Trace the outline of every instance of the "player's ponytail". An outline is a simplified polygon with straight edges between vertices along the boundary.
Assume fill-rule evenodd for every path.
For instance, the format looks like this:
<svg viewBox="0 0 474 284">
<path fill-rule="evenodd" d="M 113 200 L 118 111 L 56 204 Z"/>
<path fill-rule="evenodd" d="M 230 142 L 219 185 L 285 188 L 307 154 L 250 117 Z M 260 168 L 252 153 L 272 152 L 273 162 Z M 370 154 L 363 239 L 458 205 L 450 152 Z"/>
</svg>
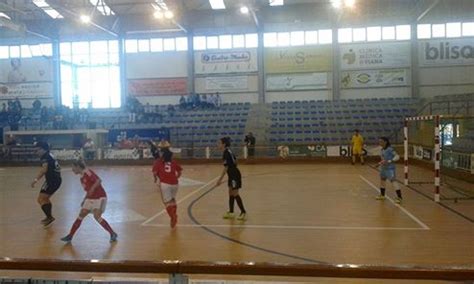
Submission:
<svg viewBox="0 0 474 284">
<path fill-rule="evenodd" d="M 78 167 L 82 169 L 85 169 L 86 167 L 85 161 L 81 159 L 77 159 L 79 160 L 76 160 L 73 162 L 73 166 Z"/>
</svg>

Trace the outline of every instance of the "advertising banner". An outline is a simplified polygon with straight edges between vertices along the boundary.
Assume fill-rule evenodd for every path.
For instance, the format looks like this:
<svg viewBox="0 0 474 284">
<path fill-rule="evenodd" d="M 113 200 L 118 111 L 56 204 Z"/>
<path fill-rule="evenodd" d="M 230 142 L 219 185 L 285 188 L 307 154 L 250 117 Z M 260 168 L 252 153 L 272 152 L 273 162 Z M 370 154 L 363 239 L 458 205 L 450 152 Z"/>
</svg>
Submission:
<svg viewBox="0 0 474 284">
<path fill-rule="evenodd" d="M 341 72 L 341 84 L 342 88 L 360 88 L 383 87 L 404 86 L 408 86 L 408 78 L 406 69 L 388 69 L 386 70 L 376 70 L 354 71 L 345 71 Z"/>
<path fill-rule="evenodd" d="M 330 157 L 351 157 L 352 155 L 352 147 L 350 146 L 327 146 L 327 156 Z M 379 156 L 380 154 L 380 147 L 378 146 L 374 146 L 366 145 L 368 146 L 364 146 L 363 153 L 364 156 Z"/>
<path fill-rule="evenodd" d="M 211 91 L 231 91 L 248 90 L 248 76 L 227 76 L 223 77 L 205 77 L 205 86 L 206 90 Z"/>
<path fill-rule="evenodd" d="M 136 160 L 140 158 L 140 151 L 137 149 L 105 149 L 103 153 L 104 157 L 104 159 L 119 160 Z"/>
<path fill-rule="evenodd" d="M 195 68 L 195 74 L 214 74 L 237 73 L 242 73 L 257 72 L 257 49 L 246 49 L 244 50 L 216 51 L 203 51 L 195 52 L 194 58 Z"/>
<path fill-rule="evenodd" d="M 470 65 L 474 65 L 474 38 L 467 38 L 465 39 L 447 39 L 432 41 L 427 41 L 419 42 L 419 65 L 425 67 L 429 66 Z"/>
<path fill-rule="evenodd" d="M 37 57 L 33 58 L 24 58 L 0 59 L 0 99 L 12 99 L 17 97 L 21 99 L 46 98 L 53 98 L 52 71 L 52 59 L 47 57 Z"/>
<path fill-rule="evenodd" d="M 141 96 L 155 96 L 178 95 L 187 94 L 187 78 L 163 78 L 161 79 L 144 79 L 128 80 L 128 89 L 129 95 L 138 97 Z"/>
<path fill-rule="evenodd" d="M 81 150 L 77 150 L 64 149 L 60 150 L 51 150 L 51 154 L 58 160 L 75 160 L 82 159 L 83 157 L 83 151 Z"/>
<path fill-rule="evenodd" d="M 266 79 L 266 91 L 281 91 L 304 90 L 309 90 L 328 89 L 328 73 L 295 73 L 297 74 L 273 75 L 268 75 Z"/>
<path fill-rule="evenodd" d="M 320 46 L 307 46 L 295 47 L 273 48 L 266 48 L 264 51 L 264 56 L 265 72 L 268 74 L 283 73 L 300 73 L 332 71 L 332 45 L 322 45 Z"/>
<path fill-rule="evenodd" d="M 327 153 L 325 152 L 327 151 L 325 145 L 289 145 L 287 146 L 279 146 L 277 147 L 278 155 L 283 158 L 292 157 L 325 157 Z"/>
<path fill-rule="evenodd" d="M 353 44 L 341 45 L 340 62 L 341 70 L 352 70 L 369 69 L 384 68 L 411 67 L 411 60 L 410 43 L 406 42 L 402 43 L 379 43 Z"/>
</svg>

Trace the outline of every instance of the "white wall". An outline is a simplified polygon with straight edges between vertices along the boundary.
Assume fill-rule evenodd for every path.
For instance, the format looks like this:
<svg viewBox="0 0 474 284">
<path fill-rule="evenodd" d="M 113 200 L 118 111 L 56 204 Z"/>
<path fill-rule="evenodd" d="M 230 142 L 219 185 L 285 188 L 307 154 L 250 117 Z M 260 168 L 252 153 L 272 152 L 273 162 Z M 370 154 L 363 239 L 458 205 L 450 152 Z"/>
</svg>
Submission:
<svg viewBox="0 0 474 284">
<path fill-rule="evenodd" d="M 187 77 L 187 72 L 188 60 L 186 51 L 180 51 L 178 52 L 165 52 L 143 53 L 130 53 L 126 54 L 126 69 L 127 79 L 163 78 L 172 78 Z"/>
<path fill-rule="evenodd" d="M 313 100 L 328 100 L 332 99 L 332 90 L 316 90 L 314 91 L 309 91 L 287 92 L 266 92 L 265 99 L 266 103 L 269 103 L 283 101 L 297 101 L 308 100 L 306 101 Z"/>
<path fill-rule="evenodd" d="M 411 97 L 411 86 L 406 86 L 408 87 L 384 88 L 360 89 L 341 89 L 340 95 L 340 99 L 348 99 L 381 98 L 387 98 L 394 97 L 398 98 L 403 97 Z"/>
<path fill-rule="evenodd" d="M 435 96 L 455 94 L 474 93 L 474 66 L 452 66 L 448 67 L 436 67 L 420 68 L 419 74 L 420 90 L 420 96 L 426 98 L 430 98 Z"/>
<path fill-rule="evenodd" d="M 143 104 L 150 103 L 150 105 L 168 105 L 170 104 L 175 105 L 179 104 L 179 102 L 180 96 L 155 96 L 151 97 L 137 97 L 138 101 Z"/>
<path fill-rule="evenodd" d="M 258 76 L 255 74 L 248 75 L 242 75 L 228 76 L 224 75 L 218 76 L 195 77 L 195 92 L 200 93 L 212 93 L 219 92 L 220 94 L 227 93 L 254 93 L 258 92 Z M 208 89 L 208 84 L 207 80 L 213 79 L 219 81 L 220 78 L 224 80 L 222 87 L 218 88 Z M 233 79 L 237 79 L 241 80 L 243 79 L 246 86 L 244 87 L 233 86 L 232 83 Z M 225 81 L 229 82 L 227 83 Z"/>
</svg>

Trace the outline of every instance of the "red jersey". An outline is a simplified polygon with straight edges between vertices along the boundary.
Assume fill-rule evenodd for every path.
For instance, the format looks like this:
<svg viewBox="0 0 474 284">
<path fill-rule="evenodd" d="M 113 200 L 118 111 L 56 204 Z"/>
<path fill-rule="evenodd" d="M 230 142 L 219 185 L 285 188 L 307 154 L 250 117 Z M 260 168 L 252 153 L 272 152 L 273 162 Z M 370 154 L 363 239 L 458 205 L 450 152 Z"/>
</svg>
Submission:
<svg viewBox="0 0 474 284">
<path fill-rule="evenodd" d="M 160 180 L 160 182 L 172 185 L 177 185 L 178 183 L 178 177 L 182 170 L 182 169 L 179 164 L 178 164 L 174 161 L 169 162 L 165 162 L 161 160 L 155 160 L 153 167 L 153 172 L 156 177 L 157 175 Z"/>
<path fill-rule="evenodd" d="M 88 194 L 88 199 L 97 199 L 104 198 L 106 197 L 106 193 L 104 189 L 101 184 L 97 187 L 96 188 L 92 194 L 89 194 L 90 190 L 91 190 L 93 185 L 100 179 L 92 170 L 88 169 L 86 169 L 83 174 L 80 180 L 82 185 L 84 189 Z"/>
</svg>

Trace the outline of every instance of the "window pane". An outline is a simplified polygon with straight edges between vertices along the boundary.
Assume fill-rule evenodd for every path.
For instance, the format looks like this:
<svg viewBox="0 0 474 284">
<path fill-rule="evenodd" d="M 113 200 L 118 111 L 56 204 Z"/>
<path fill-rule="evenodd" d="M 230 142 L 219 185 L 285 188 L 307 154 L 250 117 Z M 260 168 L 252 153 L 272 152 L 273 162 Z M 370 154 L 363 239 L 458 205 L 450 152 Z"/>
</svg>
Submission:
<svg viewBox="0 0 474 284">
<path fill-rule="evenodd" d="M 354 29 L 353 30 L 353 41 L 365 41 L 366 39 L 366 29 L 364 28 L 356 28 Z"/>
<path fill-rule="evenodd" d="M 267 47 L 276 47 L 277 45 L 277 33 L 265 33 L 264 36 L 264 46 Z"/>
<path fill-rule="evenodd" d="M 50 43 L 46 44 L 40 44 L 41 49 L 44 56 L 52 56 L 52 44 L 48 44 Z"/>
<path fill-rule="evenodd" d="M 318 41 L 318 31 L 306 31 L 305 34 L 305 45 L 319 44 L 317 43 L 321 41 Z"/>
<path fill-rule="evenodd" d="M 278 46 L 289 46 L 290 42 L 290 34 L 287 32 L 282 32 L 277 34 L 279 35 L 277 36 L 278 40 Z"/>
<path fill-rule="evenodd" d="M 41 48 L 40 45 L 32 45 L 31 44 L 30 49 L 32 53 L 32 56 L 42 56 Z M 70 58 L 70 54 L 69 52 L 69 56 Z"/>
<path fill-rule="evenodd" d="M 474 22 L 467 22 L 462 24 L 462 35 L 465 36 L 474 36 Z"/>
<path fill-rule="evenodd" d="M 343 28 L 338 30 L 338 42 L 343 43 L 345 43 L 352 42 L 352 29 L 350 28 Z"/>
<path fill-rule="evenodd" d="M 219 42 L 218 41 L 218 37 L 216 36 L 208 36 L 207 39 L 207 49 L 218 49 L 219 45 L 218 47 Z"/>
<path fill-rule="evenodd" d="M 407 40 L 411 39 L 411 26 L 409 25 L 400 25 L 396 26 L 396 39 L 399 40 Z"/>
<path fill-rule="evenodd" d="M 461 23 L 447 23 L 446 26 L 446 31 L 447 37 L 460 37 L 462 33 L 461 30 Z"/>
<path fill-rule="evenodd" d="M 258 47 L 258 35 L 256 34 L 247 34 L 245 35 L 246 43 L 246 48 L 254 48 Z"/>
<path fill-rule="evenodd" d="M 18 46 L 10 46 L 10 58 L 19 58 L 20 56 L 20 47 Z"/>
<path fill-rule="evenodd" d="M 137 53 L 138 51 L 138 43 L 136 39 L 125 40 L 125 47 L 126 53 Z"/>
<path fill-rule="evenodd" d="M 370 41 L 380 41 L 381 39 L 381 27 L 368 27 L 367 30 L 367 40 Z"/>
<path fill-rule="evenodd" d="M 168 38 L 164 39 L 163 43 L 164 47 L 164 51 L 175 51 L 175 39 L 173 38 Z"/>
<path fill-rule="evenodd" d="M 427 39 L 431 38 L 431 25 L 429 24 L 421 24 L 417 26 L 417 37 L 420 39 Z"/>
<path fill-rule="evenodd" d="M 382 30 L 382 39 L 385 40 L 395 40 L 396 38 L 395 27 L 391 26 L 392 27 L 383 27 Z"/>
<path fill-rule="evenodd" d="M 71 53 L 71 43 L 69 42 L 63 42 L 59 44 L 61 45 L 59 47 L 60 51 L 60 55 L 62 56 L 65 55 L 70 55 Z"/>
<path fill-rule="evenodd" d="M 149 52 L 150 50 L 150 43 L 148 39 L 141 39 L 143 40 L 138 40 L 138 51 L 141 52 Z"/>
<path fill-rule="evenodd" d="M 176 50 L 179 51 L 184 51 L 188 50 L 188 42 L 186 37 L 180 37 L 175 39 L 176 41 Z"/>
<path fill-rule="evenodd" d="M 116 40 L 112 40 L 108 41 L 108 49 L 110 53 L 118 53 L 119 51 L 118 41 Z"/>
<path fill-rule="evenodd" d="M 30 49 L 28 45 L 22 45 L 21 48 L 21 57 L 24 58 L 28 58 L 32 57 L 32 55 Z"/>
<path fill-rule="evenodd" d="M 0 46 L 0 59 L 8 59 L 9 57 L 9 47 L 7 46 Z"/>
<path fill-rule="evenodd" d="M 228 49 L 232 48 L 232 36 L 230 35 L 223 35 L 219 36 L 219 48 L 222 49 Z"/>
<path fill-rule="evenodd" d="M 244 35 L 233 35 L 233 48 L 244 48 L 245 46 L 245 39 Z"/>
<path fill-rule="evenodd" d="M 432 34 L 433 38 L 445 37 L 445 24 L 433 24 L 432 27 Z"/>
<path fill-rule="evenodd" d="M 318 35 L 319 35 L 318 40 L 319 38 L 319 44 L 328 44 L 332 43 L 333 39 L 332 38 L 332 30 L 319 30 Z"/>
<path fill-rule="evenodd" d="M 118 65 L 119 63 L 119 54 L 117 53 L 109 53 L 109 64 Z"/>
<path fill-rule="evenodd" d="M 305 35 L 304 31 L 294 31 L 296 32 L 291 32 L 290 36 L 291 42 L 290 42 L 292 46 L 297 46 L 304 45 L 305 41 Z"/>
<path fill-rule="evenodd" d="M 194 37 L 193 40 L 193 46 L 194 50 L 205 50 L 206 48 L 206 37 L 202 36 L 198 36 L 200 37 Z"/>
<path fill-rule="evenodd" d="M 160 38 L 154 38 L 150 40 L 150 50 L 153 52 L 162 52 L 163 50 L 163 40 Z"/>
<path fill-rule="evenodd" d="M 72 62 L 79 65 L 88 65 L 90 61 L 88 60 L 90 59 L 89 52 L 89 42 L 73 42 L 72 45 L 72 51 L 73 55 Z"/>
</svg>

